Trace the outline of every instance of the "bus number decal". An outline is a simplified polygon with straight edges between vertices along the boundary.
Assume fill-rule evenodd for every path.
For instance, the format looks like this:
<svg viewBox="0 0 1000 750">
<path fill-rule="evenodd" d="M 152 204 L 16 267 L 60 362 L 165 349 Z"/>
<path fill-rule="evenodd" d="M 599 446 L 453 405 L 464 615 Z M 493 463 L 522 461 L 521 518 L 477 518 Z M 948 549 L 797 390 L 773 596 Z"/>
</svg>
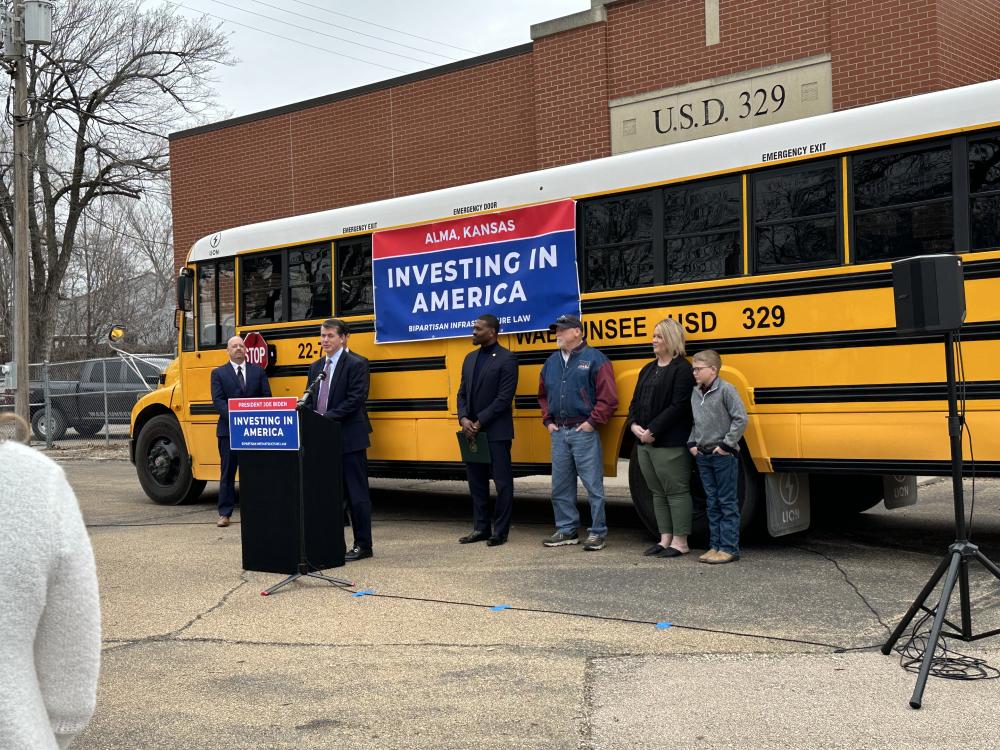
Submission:
<svg viewBox="0 0 1000 750">
<path fill-rule="evenodd" d="M 774 328 L 778 328 L 782 327 L 785 321 L 785 311 L 781 305 L 775 305 L 770 307 L 766 306 L 762 306 L 755 308 L 747 307 L 742 310 L 745 320 L 742 325 L 744 329 L 750 330 L 755 329 Z"/>
<path fill-rule="evenodd" d="M 306 359 L 310 360 L 318 356 L 320 349 L 317 344 L 314 348 L 314 344 L 310 342 L 303 342 L 298 344 L 298 359 Z"/>
</svg>

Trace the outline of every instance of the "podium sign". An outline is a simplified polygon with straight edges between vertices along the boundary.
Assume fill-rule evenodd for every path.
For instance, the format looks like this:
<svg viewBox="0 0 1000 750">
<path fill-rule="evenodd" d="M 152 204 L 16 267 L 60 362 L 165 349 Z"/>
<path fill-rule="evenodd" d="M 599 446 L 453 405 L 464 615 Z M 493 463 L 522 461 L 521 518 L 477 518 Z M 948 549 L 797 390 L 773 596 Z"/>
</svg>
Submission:
<svg viewBox="0 0 1000 750">
<path fill-rule="evenodd" d="M 265 398 L 229 398 L 229 426 L 231 450 L 283 450 L 294 451 L 299 449 L 299 415 L 296 409 L 297 399 L 293 397 L 269 397 Z"/>
</svg>

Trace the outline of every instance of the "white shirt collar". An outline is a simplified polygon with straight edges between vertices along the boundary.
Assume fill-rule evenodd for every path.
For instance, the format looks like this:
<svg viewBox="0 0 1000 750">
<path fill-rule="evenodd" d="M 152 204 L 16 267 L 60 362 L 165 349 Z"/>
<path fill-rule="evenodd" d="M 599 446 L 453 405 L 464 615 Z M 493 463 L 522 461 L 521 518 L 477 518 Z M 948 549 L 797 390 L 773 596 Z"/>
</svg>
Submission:
<svg viewBox="0 0 1000 750">
<path fill-rule="evenodd" d="M 335 369 L 341 355 L 346 349 L 342 346 L 337 352 L 332 355 L 324 358 L 330 361 L 331 375 L 334 368 Z M 324 367 L 326 367 L 326 363 L 324 361 Z"/>
</svg>

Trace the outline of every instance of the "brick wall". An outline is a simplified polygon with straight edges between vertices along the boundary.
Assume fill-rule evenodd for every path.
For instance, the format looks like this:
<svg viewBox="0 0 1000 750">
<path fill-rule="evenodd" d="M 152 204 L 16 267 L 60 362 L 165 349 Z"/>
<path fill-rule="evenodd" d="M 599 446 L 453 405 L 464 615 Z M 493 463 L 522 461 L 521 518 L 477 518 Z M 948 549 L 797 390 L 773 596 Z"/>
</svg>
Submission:
<svg viewBox="0 0 1000 750">
<path fill-rule="evenodd" d="M 610 124 L 608 110 L 606 23 L 595 23 L 587 26 L 537 40 L 532 54 L 535 72 L 535 92 L 537 152 L 537 168 L 546 168 L 610 155 Z"/>
<path fill-rule="evenodd" d="M 173 138 L 170 146 L 176 266 L 181 264 L 195 240 L 224 228 L 424 191 L 532 170 L 536 166 L 534 76 L 530 53 L 516 55 L 439 75 L 204 132 Z"/>
<path fill-rule="evenodd" d="M 828 0 L 720 0 L 720 42 L 709 47 L 705 45 L 705 0 L 634 0 L 608 7 L 608 41 L 610 98 L 623 97 L 798 59 L 828 51 Z"/>
<path fill-rule="evenodd" d="M 841 109 L 1000 77 L 1000 0 L 720 0 L 720 42 L 705 47 L 705 0 L 624 0 L 606 6 L 607 19 L 542 36 L 530 45 L 359 90 L 176 136 L 171 142 L 175 246 L 178 264 L 196 239 L 227 227 L 450 186 L 605 156 L 610 153 L 609 100 L 826 53 L 832 57 L 834 109 Z"/>
<path fill-rule="evenodd" d="M 943 87 L 954 87 L 981 81 L 1000 78 L 1000 3 L 996 0 L 938 0 L 938 19 L 940 46 L 941 83 Z"/>
<path fill-rule="evenodd" d="M 926 92 L 942 88 L 940 73 L 940 45 L 937 26 L 937 0 L 834 0 L 831 4 L 831 49 L 834 87 L 833 94 L 834 108 L 838 110 Z"/>
</svg>

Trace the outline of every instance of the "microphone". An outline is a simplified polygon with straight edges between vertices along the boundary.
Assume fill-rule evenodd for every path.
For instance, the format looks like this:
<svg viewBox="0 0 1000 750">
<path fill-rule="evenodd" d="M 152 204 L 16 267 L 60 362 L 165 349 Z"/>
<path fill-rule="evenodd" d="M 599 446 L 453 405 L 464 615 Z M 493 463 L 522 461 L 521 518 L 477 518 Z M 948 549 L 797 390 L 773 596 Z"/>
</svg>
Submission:
<svg viewBox="0 0 1000 750">
<path fill-rule="evenodd" d="M 317 376 L 311 384 L 307 388 L 302 397 L 298 400 L 297 405 L 301 406 L 305 405 L 315 398 L 315 388 L 328 376 L 324 368 Z"/>
</svg>

